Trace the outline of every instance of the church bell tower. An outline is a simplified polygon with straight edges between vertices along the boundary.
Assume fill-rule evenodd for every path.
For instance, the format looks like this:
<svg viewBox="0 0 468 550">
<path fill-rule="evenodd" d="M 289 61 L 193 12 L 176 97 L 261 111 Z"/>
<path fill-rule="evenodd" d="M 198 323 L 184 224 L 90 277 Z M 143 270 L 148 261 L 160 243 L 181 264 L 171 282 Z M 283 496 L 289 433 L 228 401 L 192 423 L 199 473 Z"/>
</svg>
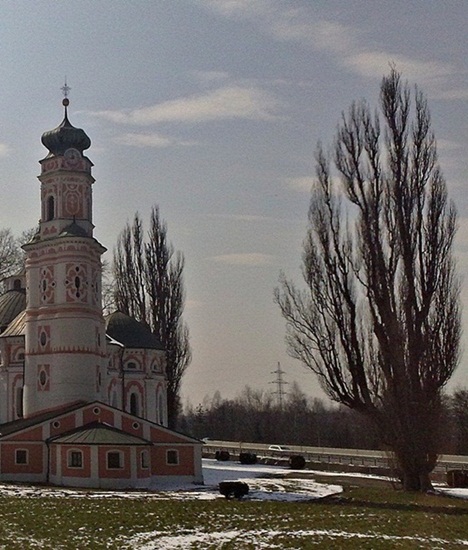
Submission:
<svg viewBox="0 0 468 550">
<path fill-rule="evenodd" d="M 92 186 L 94 182 L 91 172 L 93 163 L 82 153 L 92 145 L 84 130 L 72 126 L 68 119 L 68 88 L 64 85 L 64 119 L 58 127 L 43 134 L 42 142 L 49 152 L 41 162 L 41 173 L 38 177 L 41 184 L 41 218 L 38 231 L 34 238 L 23 247 L 26 254 L 26 280 L 27 288 L 24 389 L 24 415 L 28 417 L 36 413 L 79 401 L 91 401 L 100 398 L 101 373 L 106 363 L 105 325 L 102 313 L 101 294 L 102 267 L 101 256 L 106 250 L 93 236 L 92 209 Z"/>
</svg>

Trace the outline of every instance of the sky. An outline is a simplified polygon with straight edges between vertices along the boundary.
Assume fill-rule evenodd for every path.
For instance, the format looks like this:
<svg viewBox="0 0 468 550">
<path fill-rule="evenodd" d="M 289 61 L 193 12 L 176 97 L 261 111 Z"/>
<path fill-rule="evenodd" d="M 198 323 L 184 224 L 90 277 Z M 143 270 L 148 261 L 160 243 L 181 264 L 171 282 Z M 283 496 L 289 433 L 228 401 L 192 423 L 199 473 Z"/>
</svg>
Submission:
<svg viewBox="0 0 468 550">
<path fill-rule="evenodd" d="M 331 145 L 341 113 L 355 100 L 365 97 L 376 107 L 381 79 L 392 63 L 412 85 L 417 83 L 427 95 L 438 144 L 440 162 L 460 216 L 455 256 L 463 279 L 464 325 L 468 325 L 468 137 L 467 126 L 468 75 L 467 0 L 184 0 L 41 0 L 0 2 L 0 181 L 2 186 L 0 228 L 11 228 L 16 235 L 36 225 L 39 217 L 39 161 L 47 154 L 39 139 L 44 131 L 57 127 L 63 117 L 61 88 L 66 80 L 70 89 L 70 123 L 85 130 L 93 143 L 87 154 L 93 163 L 95 236 L 109 251 L 105 257 L 109 262 L 119 233 L 138 210 L 147 224 L 151 207 L 158 204 L 174 247 L 185 255 L 186 319 L 190 329 L 193 360 L 183 380 L 183 401 L 196 405 L 218 390 L 225 399 L 238 395 L 246 385 L 269 392 L 277 390 L 275 370 L 280 362 L 286 392 L 295 381 L 308 396 L 323 397 L 314 375 L 286 353 L 284 322 L 272 295 L 281 271 L 299 282 L 302 244 L 306 232 L 309 197 L 314 175 L 314 154 L 318 140 Z M 464 354 L 449 389 L 468 386 L 468 326 L 464 335 Z"/>
</svg>

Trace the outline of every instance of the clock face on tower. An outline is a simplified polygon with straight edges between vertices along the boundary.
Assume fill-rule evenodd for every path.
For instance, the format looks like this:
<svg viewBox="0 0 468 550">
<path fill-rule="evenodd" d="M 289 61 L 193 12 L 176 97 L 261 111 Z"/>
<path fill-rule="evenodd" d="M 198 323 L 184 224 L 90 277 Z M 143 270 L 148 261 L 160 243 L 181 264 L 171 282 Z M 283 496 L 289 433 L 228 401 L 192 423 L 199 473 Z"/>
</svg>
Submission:
<svg viewBox="0 0 468 550">
<path fill-rule="evenodd" d="M 64 156 L 66 163 L 68 166 L 73 167 L 80 163 L 81 157 L 82 159 L 80 152 L 76 149 L 74 148 L 70 148 L 65 151 Z"/>
</svg>

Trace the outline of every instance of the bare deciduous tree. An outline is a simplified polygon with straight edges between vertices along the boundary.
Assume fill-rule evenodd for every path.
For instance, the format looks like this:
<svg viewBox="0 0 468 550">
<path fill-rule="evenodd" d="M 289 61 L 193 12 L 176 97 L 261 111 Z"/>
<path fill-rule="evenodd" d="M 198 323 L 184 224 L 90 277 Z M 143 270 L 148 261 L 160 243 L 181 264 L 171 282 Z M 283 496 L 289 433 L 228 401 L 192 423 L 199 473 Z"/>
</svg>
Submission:
<svg viewBox="0 0 468 550">
<path fill-rule="evenodd" d="M 168 423 L 171 428 L 175 428 L 180 407 L 180 388 L 183 375 L 191 360 L 188 328 L 182 318 L 185 302 L 183 277 L 184 257 L 180 252 L 174 252 L 173 245 L 167 241 L 167 225 L 160 217 L 158 207 L 154 207 L 151 212 L 150 227 L 145 242 L 142 219 L 136 213 L 132 227 L 128 223 L 119 238 L 114 254 L 115 302 L 117 309 L 145 323 L 157 335 L 166 351 L 166 369 L 168 388 L 167 394 L 168 406 Z"/>
<path fill-rule="evenodd" d="M 0 229 L 0 281 L 20 270 L 23 265 L 23 255 L 18 240 L 13 235 L 10 229 Z"/>
<path fill-rule="evenodd" d="M 340 184 L 332 176 L 330 162 L 319 144 L 317 155 L 317 181 L 312 193 L 309 215 L 309 227 L 303 254 L 303 274 L 308 290 L 301 290 L 283 276 L 274 296 L 287 322 L 289 352 L 316 373 L 324 389 L 332 399 L 366 415 L 378 428 L 383 444 L 393 451 L 405 490 L 426 490 L 431 487 L 429 475 L 436 464 L 441 413 L 441 392 L 457 365 L 460 335 L 459 282 L 454 270 L 452 248 L 456 227 L 456 213 L 447 196 L 445 181 L 437 163 L 436 146 L 425 98 L 416 87 L 414 95 L 393 68 L 382 81 L 380 95 L 381 116 L 372 113 L 365 101 L 354 103 L 339 125 L 334 148 L 334 164 L 340 175 Z M 381 132 L 381 118 L 385 129 Z"/>
</svg>

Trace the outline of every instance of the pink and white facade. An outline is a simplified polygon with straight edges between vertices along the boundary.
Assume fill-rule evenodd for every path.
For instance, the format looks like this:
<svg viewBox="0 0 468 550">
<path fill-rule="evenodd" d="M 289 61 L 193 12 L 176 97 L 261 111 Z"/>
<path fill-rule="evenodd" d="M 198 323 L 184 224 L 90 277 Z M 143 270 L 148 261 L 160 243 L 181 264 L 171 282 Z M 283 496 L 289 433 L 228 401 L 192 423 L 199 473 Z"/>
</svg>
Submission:
<svg viewBox="0 0 468 550">
<path fill-rule="evenodd" d="M 101 256 L 106 250 L 93 236 L 92 203 L 92 163 L 82 152 L 90 146 L 90 140 L 83 130 L 72 127 L 67 116 L 68 99 L 64 98 L 65 118 L 59 127 L 43 135 L 42 140 L 49 152 L 41 163 L 41 219 L 36 236 L 23 247 L 26 255 L 25 275 L 7 279 L 5 297 L 0 298 L 0 319 L 7 319 L 20 308 L 20 293 L 26 291 L 26 307 L 14 317 L 0 336 L 0 480 L 15 480 L 92 487 L 147 487 L 157 485 L 159 481 L 176 478 L 201 482 L 201 442 L 167 429 L 165 353 L 157 339 L 140 323 L 119 312 L 103 318 L 101 299 Z"/>
</svg>

